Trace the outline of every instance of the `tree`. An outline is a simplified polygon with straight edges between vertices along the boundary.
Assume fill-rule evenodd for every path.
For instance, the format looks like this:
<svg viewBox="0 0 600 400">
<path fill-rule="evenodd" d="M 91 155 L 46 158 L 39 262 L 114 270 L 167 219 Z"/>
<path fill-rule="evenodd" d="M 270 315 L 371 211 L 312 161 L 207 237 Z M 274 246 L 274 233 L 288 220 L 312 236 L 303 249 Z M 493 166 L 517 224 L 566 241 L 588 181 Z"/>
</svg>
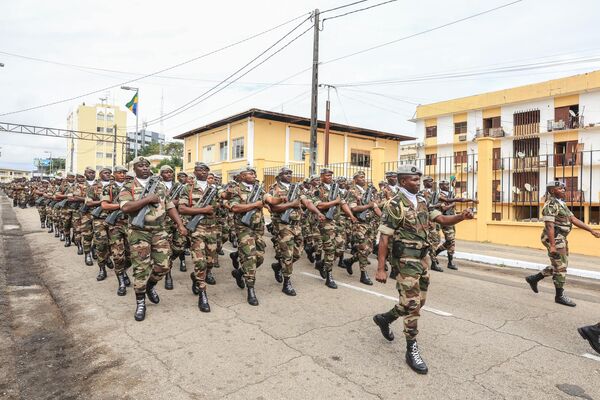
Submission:
<svg viewBox="0 0 600 400">
<path fill-rule="evenodd" d="M 158 167 L 153 167 L 152 170 L 154 173 L 158 173 L 158 172 L 163 165 L 168 165 L 172 167 L 174 169 L 178 168 L 182 168 L 183 166 L 182 158 L 178 157 L 172 157 L 174 156 L 171 157 L 163 160 L 156 166 Z"/>
</svg>

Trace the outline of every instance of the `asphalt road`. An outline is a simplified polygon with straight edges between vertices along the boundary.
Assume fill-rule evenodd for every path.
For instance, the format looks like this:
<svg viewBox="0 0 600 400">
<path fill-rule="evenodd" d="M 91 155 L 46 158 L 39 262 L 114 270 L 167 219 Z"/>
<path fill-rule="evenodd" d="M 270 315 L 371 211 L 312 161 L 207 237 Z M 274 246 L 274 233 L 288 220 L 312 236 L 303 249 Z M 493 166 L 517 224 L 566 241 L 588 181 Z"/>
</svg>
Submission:
<svg viewBox="0 0 600 400">
<path fill-rule="evenodd" d="M 0 398 L 13 399 L 282 399 L 502 399 L 600 399 L 600 359 L 578 335 L 576 327 L 600 321 L 600 288 L 597 283 L 568 279 L 566 292 L 578 305 L 573 309 L 555 304 L 550 280 L 543 282 L 541 292 L 535 296 L 522 280 L 527 272 L 462 263 L 458 272 L 433 273 L 426 309 L 420 320 L 419 345 L 431 372 L 425 376 L 416 375 L 405 363 L 401 321 L 395 322 L 396 341 L 387 343 L 371 320 L 373 314 L 391 309 L 398 295 L 393 282 L 366 287 L 337 267 L 334 272 L 340 289 L 329 290 L 304 257 L 296 265 L 293 281 L 299 296 L 291 298 L 282 294 L 270 268 L 273 252 L 269 242 L 265 265 L 259 269 L 256 286 L 260 307 L 249 306 L 230 274 L 231 264 L 228 256 L 221 257 L 221 268 L 216 271 L 217 286 L 209 286 L 210 314 L 200 313 L 190 289 L 189 274 L 174 269 L 175 290 L 167 292 L 160 283 L 160 305 L 149 304 L 145 322 L 133 321 L 135 303 L 132 290 L 124 297 L 116 296 L 117 281 L 113 274 L 104 282 L 96 282 L 97 267 L 84 266 L 83 257 L 40 229 L 36 210 L 12 208 L 4 196 L 0 202 L 0 347 Z"/>
</svg>

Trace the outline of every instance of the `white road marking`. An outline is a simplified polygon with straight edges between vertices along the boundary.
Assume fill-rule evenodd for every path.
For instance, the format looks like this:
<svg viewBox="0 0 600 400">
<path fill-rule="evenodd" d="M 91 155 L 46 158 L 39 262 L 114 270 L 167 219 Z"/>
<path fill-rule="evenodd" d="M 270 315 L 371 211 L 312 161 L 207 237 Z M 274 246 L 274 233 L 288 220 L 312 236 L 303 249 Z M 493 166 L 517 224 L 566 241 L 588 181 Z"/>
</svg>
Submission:
<svg viewBox="0 0 600 400">
<path fill-rule="evenodd" d="M 600 363 L 600 357 L 589 353 L 584 353 L 586 354 L 582 354 L 582 358 L 583 357 L 597 361 L 599 361 Z"/>
<path fill-rule="evenodd" d="M 20 228 L 20 226 L 18 225 L 13 225 L 7 224 L 9 225 L 3 225 L 3 230 L 15 230 Z"/>
<path fill-rule="evenodd" d="M 358 291 L 370 294 L 379 297 L 391 300 L 397 303 L 398 298 L 380 293 L 375 291 L 370 290 L 352 285 L 344 283 L 337 281 L 337 285 Z M 449 317 L 453 315 L 447 312 L 428 307 L 429 306 L 424 306 L 422 309 L 429 312 L 442 316 Z M 322 280 L 321 276 L 313 274 L 306 272 L 299 272 L 303 275 Z"/>
</svg>

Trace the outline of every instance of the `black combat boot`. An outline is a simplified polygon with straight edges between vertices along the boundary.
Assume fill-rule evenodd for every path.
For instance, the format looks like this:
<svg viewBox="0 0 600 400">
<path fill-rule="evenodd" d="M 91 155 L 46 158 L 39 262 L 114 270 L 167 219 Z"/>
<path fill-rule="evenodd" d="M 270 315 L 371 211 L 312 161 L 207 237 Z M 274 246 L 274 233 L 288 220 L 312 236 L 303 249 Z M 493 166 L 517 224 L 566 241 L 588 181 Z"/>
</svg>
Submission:
<svg viewBox="0 0 600 400">
<path fill-rule="evenodd" d="M 338 262 L 337 266 L 343 268 L 345 268 L 344 263 L 343 265 L 344 259 L 343 254 L 338 257 Z"/>
<path fill-rule="evenodd" d="M 237 236 L 231 233 L 229 235 L 229 240 L 232 245 L 233 248 L 237 248 L 238 246 Z"/>
<path fill-rule="evenodd" d="M 526 281 L 530 286 L 534 293 L 538 293 L 538 282 L 544 279 L 544 276 L 541 272 L 536 274 L 528 276 L 525 279 Z"/>
<path fill-rule="evenodd" d="M 446 251 L 446 248 L 444 246 L 440 246 L 436 249 L 435 253 L 436 257 L 438 255 L 444 251 Z"/>
<path fill-rule="evenodd" d="M 305 251 L 308 259 L 311 263 L 314 263 L 315 261 L 314 248 L 311 246 L 309 246 L 305 245 L 304 248 Z"/>
<path fill-rule="evenodd" d="M 453 263 L 453 255 L 449 254 L 447 255 L 448 261 L 448 263 L 447 268 L 453 270 L 458 270 L 457 266 Z"/>
<path fill-rule="evenodd" d="M 71 238 L 68 234 L 66 235 L 65 236 L 65 242 L 64 247 L 70 247 L 71 245 Z"/>
<path fill-rule="evenodd" d="M 395 337 L 393 333 L 390 328 L 390 324 L 396 320 L 387 314 L 389 313 L 384 314 L 378 314 L 373 317 L 373 320 L 377 326 L 378 325 L 384 338 L 389 341 L 393 341 Z"/>
<path fill-rule="evenodd" d="M 293 287 L 291 283 L 291 277 L 284 277 L 283 279 L 283 283 L 282 292 L 287 295 L 290 296 L 296 296 L 296 292 Z"/>
<path fill-rule="evenodd" d="M 427 366 L 421 356 L 417 344 L 416 340 L 407 340 L 406 361 L 410 368 L 419 374 L 427 374 L 428 370 Z"/>
<path fill-rule="evenodd" d="M 245 288 L 245 282 L 243 278 L 244 273 L 243 272 L 241 269 L 234 269 L 236 270 L 231 271 L 232 276 L 234 277 L 236 282 L 237 286 L 241 289 Z"/>
<path fill-rule="evenodd" d="M 108 258 L 106 262 L 106 267 L 112 270 L 113 268 L 114 270 L 114 264 L 112 260 L 113 259 Z"/>
<path fill-rule="evenodd" d="M 273 268 L 275 280 L 279 283 L 283 282 L 282 267 L 279 261 L 276 262 L 271 264 L 272 270 Z"/>
<path fill-rule="evenodd" d="M 165 276 L 165 289 L 168 290 L 173 290 L 173 282 L 172 277 L 170 269 Z"/>
<path fill-rule="evenodd" d="M 258 306 L 259 304 L 258 300 L 255 293 L 254 287 L 250 287 L 250 285 L 247 289 L 247 303 L 253 306 Z"/>
<path fill-rule="evenodd" d="M 208 302 L 207 294 L 206 293 L 206 289 L 201 289 L 199 292 L 198 306 L 201 312 L 210 312 L 210 306 Z"/>
<path fill-rule="evenodd" d="M 399 273 L 398 268 L 392 267 L 391 268 L 391 272 L 390 270 L 389 278 L 393 280 L 396 280 L 398 273 Z"/>
<path fill-rule="evenodd" d="M 223 255 L 225 254 L 223 250 L 222 246 L 218 246 L 217 254 L 222 256 Z"/>
<path fill-rule="evenodd" d="M 193 271 L 190 275 L 190 277 L 192 281 L 192 293 L 195 295 L 199 295 L 200 292 L 199 283 L 194 272 Z"/>
<path fill-rule="evenodd" d="M 186 247 L 184 251 L 184 256 L 191 256 L 190 250 L 189 247 Z"/>
<path fill-rule="evenodd" d="M 590 343 L 591 347 L 598 353 L 600 354 L 600 324 L 592 325 L 579 328 L 578 329 L 579 334 Z"/>
<path fill-rule="evenodd" d="M 119 286 L 118 285 L 117 294 L 119 296 L 125 296 L 127 291 L 125 283 L 123 278 L 123 274 L 122 273 L 120 274 L 116 274 Z"/>
<path fill-rule="evenodd" d="M 180 264 L 179 268 L 181 272 L 186 272 L 187 270 L 185 258 L 185 252 L 179 255 L 179 257 Z"/>
<path fill-rule="evenodd" d="M 444 271 L 443 268 L 441 268 L 437 262 L 437 261 L 432 260 L 431 263 L 431 270 L 432 270 L 439 272 L 443 272 Z"/>
<path fill-rule="evenodd" d="M 326 281 L 325 285 L 330 288 L 333 289 L 337 289 L 337 285 L 333 278 L 331 269 L 330 271 L 326 271 Z"/>
<path fill-rule="evenodd" d="M 84 253 L 83 247 L 81 241 L 77 241 L 79 242 L 76 242 L 77 250 L 77 255 L 83 255 Z"/>
<path fill-rule="evenodd" d="M 320 276 L 324 279 L 327 277 L 326 272 L 324 268 L 324 260 L 319 260 L 315 261 L 315 269 L 319 271 Z"/>
<path fill-rule="evenodd" d="M 94 260 L 97 260 L 98 257 L 96 251 L 95 245 L 92 245 L 91 250 L 92 256 Z"/>
<path fill-rule="evenodd" d="M 361 271 L 361 273 L 360 282 L 366 285 L 370 285 L 369 286 L 373 285 L 373 283 L 368 275 L 367 271 Z"/>
<path fill-rule="evenodd" d="M 50 221 L 50 223 L 48 223 L 48 229 L 47 233 L 52 233 L 54 230 L 53 225 Z"/>
<path fill-rule="evenodd" d="M 41 221 L 41 229 L 45 229 L 46 228 L 45 221 Z"/>
<path fill-rule="evenodd" d="M 146 285 L 146 293 L 148 297 L 148 298 L 152 303 L 157 304 L 160 302 L 160 299 L 155 287 L 157 283 L 157 282 L 151 279 L 149 279 Z"/>
<path fill-rule="evenodd" d="M 216 280 L 212 272 L 212 267 L 208 267 L 210 268 L 207 268 L 206 278 L 205 279 L 206 283 L 210 285 L 214 285 L 216 284 Z"/>
<path fill-rule="evenodd" d="M 356 261 L 354 256 L 351 257 L 351 258 L 343 260 L 342 263 L 341 267 L 346 269 L 346 270 L 349 275 L 353 275 L 353 265 L 355 261 Z"/>
<path fill-rule="evenodd" d="M 60 232 L 59 235 L 59 240 L 62 242 L 66 241 L 65 240 L 65 236 L 63 232 Z"/>
<path fill-rule="evenodd" d="M 146 309 L 145 298 L 145 293 L 136 293 L 136 310 L 134 316 L 136 321 L 143 321 L 145 318 Z"/>
<path fill-rule="evenodd" d="M 555 297 L 555 301 L 556 303 L 571 307 L 575 307 L 577 305 L 571 299 L 564 295 L 564 289 L 562 288 L 555 288 L 556 292 Z"/>
<path fill-rule="evenodd" d="M 96 278 L 97 281 L 101 281 L 104 280 L 107 276 L 106 269 L 104 264 L 99 264 L 99 272 Z"/>
<path fill-rule="evenodd" d="M 235 252 L 230 253 L 230 257 L 232 261 L 233 268 L 237 270 L 238 268 L 239 270 L 239 260 L 238 253 L 237 251 Z"/>
<path fill-rule="evenodd" d="M 127 270 L 123 271 L 123 277 L 125 284 L 126 287 L 130 287 L 131 286 L 131 282 L 126 271 Z"/>
<path fill-rule="evenodd" d="M 91 266 L 93 265 L 93 259 L 90 251 L 85 253 L 85 259 L 84 257 L 85 263 L 86 265 Z"/>
</svg>

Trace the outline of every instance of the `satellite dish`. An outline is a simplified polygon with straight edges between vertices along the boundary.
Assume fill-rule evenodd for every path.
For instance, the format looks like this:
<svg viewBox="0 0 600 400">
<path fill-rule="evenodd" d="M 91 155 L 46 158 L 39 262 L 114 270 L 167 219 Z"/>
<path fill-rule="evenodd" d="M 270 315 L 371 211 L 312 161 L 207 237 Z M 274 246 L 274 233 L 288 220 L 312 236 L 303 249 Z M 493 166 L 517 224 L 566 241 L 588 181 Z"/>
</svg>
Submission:
<svg viewBox="0 0 600 400">
<path fill-rule="evenodd" d="M 521 152 L 517 152 L 516 154 L 518 158 L 522 159 L 525 158 L 525 153 Z"/>
<path fill-rule="evenodd" d="M 573 110 L 569 109 L 569 113 L 571 116 L 572 117 L 577 117 L 577 115 Z"/>
<path fill-rule="evenodd" d="M 516 189 L 515 193 L 518 194 L 522 193 L 521 192 L 519 188 L 516 188 Z"/>
<path fill-rule="evenodd" d="M 517 189 L 514 185 L 511 190 L 512 190 L 513 193 L 517 193 Z"/>
<path fill-rule="evenodd" d="M 529 183 L 525 183 L 524 187 L 526 191 L 531 192 L 533 188 Z"/>
</svg>

